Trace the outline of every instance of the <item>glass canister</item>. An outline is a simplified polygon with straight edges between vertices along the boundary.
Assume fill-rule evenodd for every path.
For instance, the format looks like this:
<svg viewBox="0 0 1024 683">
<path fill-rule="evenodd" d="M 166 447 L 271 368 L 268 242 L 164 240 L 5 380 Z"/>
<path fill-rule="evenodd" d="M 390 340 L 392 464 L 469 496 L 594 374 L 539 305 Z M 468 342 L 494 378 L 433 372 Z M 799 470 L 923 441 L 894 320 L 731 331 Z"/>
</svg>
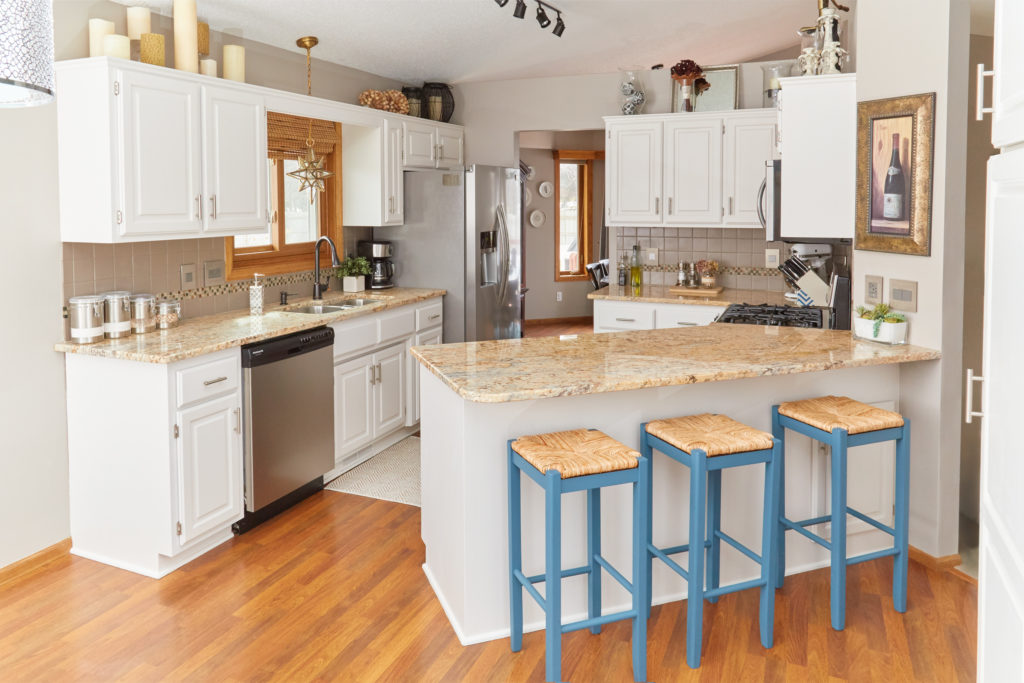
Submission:
<svg viewBox="0 0 1024 683">
<path fill-rule="evenodd" d="M 131 308 L 131 322 L 132 332 L 136 334 L 141 334 L 155 330 L 157 325 L 156 318 L 156 297 L 151 294 L 135 294 L 130 298 Z"/>
<path fill-rule="evenodd" d="M 107 338 L 114 339 L 126 337 L 132 333 L 131 320 L 130 291 L 112 291 L 100 294 L 104 299 L 104 320 L 103 324 L 104 334 Z"/>
<path fill-rule="evenodd" d="M 776 62 L 762 65 L 763 75 L 763 106 L 766 108 L 775 108 L 778 106 L 779 94 L 781 90 L 780 79 L 789 76 L 792 64 L 791 62 Z"/>
<path fill-rule="evenodd" d="M 156 321 L 157 327 L 162 330 L 169 329 L 177 326 L 181 319 L 181 304 L 179 300 L 168 300 L 157 303 Z"/>
<path fill-rule="evenodd" d="M 96 343 L 104 338 L 104 297 L 95 295 L 71 297 L 68 301 L 68 314 L 70 326 L 69 338 L 71 342 L 82 344 Z"/>
</svg>

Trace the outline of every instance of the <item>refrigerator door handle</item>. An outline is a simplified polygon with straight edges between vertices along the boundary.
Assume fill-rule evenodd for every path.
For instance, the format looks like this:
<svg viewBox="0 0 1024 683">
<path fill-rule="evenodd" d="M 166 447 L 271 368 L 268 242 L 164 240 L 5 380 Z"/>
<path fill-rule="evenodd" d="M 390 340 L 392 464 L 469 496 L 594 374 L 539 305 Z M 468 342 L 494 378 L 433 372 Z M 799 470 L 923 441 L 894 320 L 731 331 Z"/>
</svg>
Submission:
<svg viewBox="0 0 1024 683">
<path fill-rule="evenodd" d="M 500 266 L 498 297 L 499 305 L 504 302 L 507 291 L 507 287 L 510 268 L 509 260 L 510 256 L 509 237 L 506 223 L 504 207 L 502 204 L 498 204 L 496 211 L 496 221 L 498 229 L 500 243 L 500 257 L 501 261 Z"/>
<path fill-rule="evenodd" d="M 762 227 L 766 229 L 767 225 L 764 208 L 765 195 L 767 186 L 767 174 L 766 178 L 762 180 L 758 192 L 756 203 L 757 216 Z"/>
</svg>

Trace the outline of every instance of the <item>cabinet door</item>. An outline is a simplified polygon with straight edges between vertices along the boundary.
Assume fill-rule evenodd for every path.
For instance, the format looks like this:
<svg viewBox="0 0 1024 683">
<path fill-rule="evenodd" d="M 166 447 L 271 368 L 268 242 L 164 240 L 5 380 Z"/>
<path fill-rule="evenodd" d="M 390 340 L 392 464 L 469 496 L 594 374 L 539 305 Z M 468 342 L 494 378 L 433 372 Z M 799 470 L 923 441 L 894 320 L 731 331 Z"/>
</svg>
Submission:
<svg viewBox="0 0 1024 683">
<path fill-rule="evenodd" d="M 119 136 L 121 163 L 120 189 L 122 212 L 120 230 L 123 236 L 146 235 L 166 235 L 169 239 L 190 234 L 198 235 L 202 229 L 201 177 L 200 87 L 190 82 L 148 73 L 120 72 Z"/>
<path fill-rule="evenodd" d="M 757 212 L 757 202 L 760 186 L 765 177 L 765 163 L 773 158 L 776 133 L 776 115 L 774 111 L 762 115 L 725 118 L 723 173 L 724 213 L 722 224 L 733 226 L 761 227 Z"/>
<path fill-rule="evenodd" d="M 403 128 L 400 124 L 387 120 L 385 124 L 385 145 L 383 169 L 384 207 L 384 225 L 401 225 L 404 221 L 404 187 L 402 162 L 403 144 Z"/>
<path fill-rule="evenodd" d="M 438 168 L 448 169 L 463 166 L 463 142 L 464 136 L 463 132 L 440 128 L 437 130 L 438 150 Z"/>
<path fill-rule="evenodd" d="M 412 415 L 412 423 L 419 422 L 420 416 L 419 373 L 420 363 L 413 358 L 410 375 L 410 381 L 413 386 Z M 414 340 L 414 346 L 436 345 L 442 343 L 442 328 L 439 327 L 433 330 L 430 330 L 417 334 Z"/>
<path fill-rule="evenodd" d="M 203 87 L 203 110 L 204 150 L 203 159 L 205 232 L 222 234 L 259 233 L 268 231 L 265 213 L 267 203 L 267 143 L 266 118 L 262 98 L 229 90 L 212 87 Z"/>
<path fill-rule="evenodd" d="M 177 424 L 180 430 L 178 441 L 178 476 L 180 537 L 183 544 L 209 531 L 235 521 L 243 516 L 243 459 L 240 415 L 241 395 L 237 392 L 181 411 L 177 414 Z"/>
<path fill-rule="evenodd" d="M 374 436 L 379 437 L 404 425 L 405 413 L 405 344 L 374 353 L 373 359 L 376 370 L 376 380 L 374 404 Z"/>
<path fill-rule="evenodd" d="M 1005 147 L 1024 142 L 1024 43 L 1019 39 L 1024 28 L 1024 4 L 1017 0 L 995 0 L 993 70 L 993 93 L 992 144 L 997 147 Z"/>
<path fill-rule="evenodd" d="M 346 455 L 371 442 L 373 438 L 373 410 L 374 368 L 372 356 L 368 355 L 335 365 L 334 373 L 335 411 L 335 459 L 337 463 Z"/>
<path fill-rule="evenodd" d="M 606 145 L 606 189 L 609 224 L 639 224 L 646 225 L 661 224 L 662 162 L 663 157 L 662 122 L 616 123 L 608 125 Z"/>
<path fill-rule="evenodd" d="M 665 223 L 673 225 L 706 225 L 719 223 L 722 218 L 722 123 L 719 119 L 692 122 L 684 121 L 666 122 L 664 128 L 665 150 L 664 178 L 665 196 Z"/>
<path fill-rule="evenodd" d="M 424 168 L 435 168 L 437 163 L 436 156 L 436 126 L 412 122 L 403 122 L 404 137 L 403 144 L 403 162 L 405 167 Z"/>
<path fill-rule="evenodd" d="M 655 310 L 655 329 L 675 329 L 683 327 L 704 326 L 711 324 L 725 311 L 725 307 L 688 304 L 667 304 L 657 306 Z"/>
</svg>

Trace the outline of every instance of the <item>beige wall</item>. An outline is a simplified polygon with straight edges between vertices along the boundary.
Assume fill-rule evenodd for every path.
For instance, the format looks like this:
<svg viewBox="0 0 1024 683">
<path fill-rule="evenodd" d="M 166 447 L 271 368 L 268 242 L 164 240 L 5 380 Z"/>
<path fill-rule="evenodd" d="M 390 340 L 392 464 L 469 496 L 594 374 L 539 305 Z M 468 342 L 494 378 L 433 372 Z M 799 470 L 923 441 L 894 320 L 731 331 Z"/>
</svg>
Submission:
<svg viewBox="0 0 1024 683">
<path fill-rule="evenodd" d="M 943 351 L 941 361 L 906 365 L 901 368 L 901 411 L 913 423 L 910 542 L 931 554 L 941 556 L 957 553 L 960 444 L 963 292 L 964 200 L 968 88 L 969 9 L 963 0 L 906 0 L 897 4 L 886 0 L 862 0 L 858 5 L 857 48 L 857 100 L 862 101 L 936 91 L 931 256 L 924 257 L 855 250 L 853 288 L 855 305 L 864 304 L 864 275 L 885 276 L 886 296 L 891 278 L 918 281 L 918 312 L 910 315 L 909 342 Z M 906 41 L 906 27 L 912 27 L 919 40 Z"/>
</svg>

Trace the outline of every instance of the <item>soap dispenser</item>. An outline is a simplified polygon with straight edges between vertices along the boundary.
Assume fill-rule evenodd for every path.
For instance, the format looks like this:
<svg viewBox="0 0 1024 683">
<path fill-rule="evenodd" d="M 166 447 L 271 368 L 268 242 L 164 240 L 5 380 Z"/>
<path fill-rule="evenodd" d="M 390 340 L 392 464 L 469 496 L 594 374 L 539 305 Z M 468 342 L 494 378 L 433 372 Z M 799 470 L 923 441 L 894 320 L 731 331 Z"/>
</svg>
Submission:
<svg viewBox="0 0 1024 683">
<path fill-rule="evenodd" d="M 249 287 L 250 316 L 262 316 L 264 303 L 264 287 L 258 279 L 264 275 L 258 273 L 254 273 L 253 285 Z"/>
</svg>

